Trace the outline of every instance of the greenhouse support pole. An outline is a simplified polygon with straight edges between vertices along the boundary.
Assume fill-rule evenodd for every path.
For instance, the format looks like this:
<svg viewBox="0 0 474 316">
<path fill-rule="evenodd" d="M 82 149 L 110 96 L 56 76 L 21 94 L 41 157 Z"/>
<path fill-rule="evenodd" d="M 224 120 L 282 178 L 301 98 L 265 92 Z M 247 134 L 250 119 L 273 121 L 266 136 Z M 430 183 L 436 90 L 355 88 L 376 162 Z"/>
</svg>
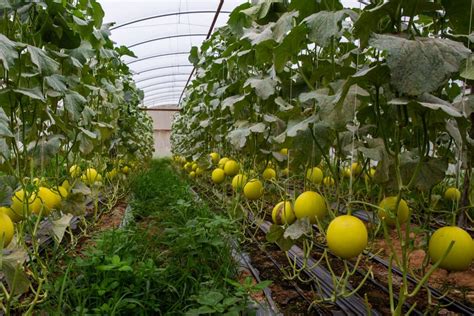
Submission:
<svg viewBox="0 0 474 316">
<path fill-rule="evenodd" d="M 211 35 L 218 17 L 221 11 L 222 5 L 223 7 L 224 0 L 220 0 L 218 7 L 215 14 L 212 22 L 209 29 L 206 39 L 209 39 L 210 35 Z M 191 79 L 194 73 L 195 69 L 195 67 L 194 67 L 188 78 L 188 79 L 184 87 L 179 99 L 178 104 L 179 105 L 180 103 L 185 90 Z"/>
</svg>

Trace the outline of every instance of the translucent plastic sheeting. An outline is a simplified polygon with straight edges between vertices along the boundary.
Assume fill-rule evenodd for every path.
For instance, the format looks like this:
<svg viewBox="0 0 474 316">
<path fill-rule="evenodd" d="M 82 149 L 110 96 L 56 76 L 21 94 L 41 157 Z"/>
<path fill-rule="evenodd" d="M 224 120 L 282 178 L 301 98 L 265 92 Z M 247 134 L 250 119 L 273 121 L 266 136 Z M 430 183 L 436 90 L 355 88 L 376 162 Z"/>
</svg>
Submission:
<svg viewBox="0 0 474 316">
<path fill-rule="evenodd" d="M 134 77 L 138 87 L 144 90 L 145 94 L 144 106 L 169 105 L 177 105 L 180 95 L 193 68 L 188 59 L 188 55 L 192 46 L 199 46 L 206 37 L 220 1 L 216 0 L 137 0 L 133 1 L 115 0 L 99 0 L 105 12 L 105 22 L 115 22 L 112 31 L 112 39 L 119 45 L 124 45 L 130 48 L 138 58 L 125 57 L 124 60 L 135 73 Z M 227 21 L 229 12 L 244 1 L 241 0 L 225 0 L 219 16 L 214 27 L 223 26 Z M 159 15 L 169 15 L 140 21 L 138 20 Z"/>
<path fill-rule="evenodd" d="M 119 45 L 125 45 L 133 51 L 137 58 L 125 57 L 124 60 L 134 73 L 134 78 L 138 85 L 145 93 L 144 106 L 149 107 L 167 105 L 177 105 L 187 80 L 193 69 L 188 59 L 188 55 L 192 46 L 199 46 L 206 37 L 220 2 L 219 0 L 136 0 L 132 1 L 122 0 L 99 0 L 105 12 L 105 22 L 114 24 L 111 38 Z M 214 29 L 226 24 L 228 19 L 229 12 L 246 1 L 238 0 L 225 0 L 215 24 Z M 361 5 L 357 0 L 342 1 L 345 6 L 357 7 Z M 162 17 L 149 18 L 156 16 Z"/>
</svg>

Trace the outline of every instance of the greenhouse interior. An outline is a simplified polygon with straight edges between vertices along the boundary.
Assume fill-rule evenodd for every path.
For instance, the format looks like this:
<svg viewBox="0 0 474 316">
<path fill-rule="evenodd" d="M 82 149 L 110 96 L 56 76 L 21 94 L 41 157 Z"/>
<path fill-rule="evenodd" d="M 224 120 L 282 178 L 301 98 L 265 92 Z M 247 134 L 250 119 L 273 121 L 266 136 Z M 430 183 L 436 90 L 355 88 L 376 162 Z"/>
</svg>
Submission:
<svg viewBox="0 0 474 316">
<path fill-rule="evenodd" d="M 0 63 L 3 70 L 0 102 L 0 315 L 474 315 L 474 0 L 16 0 L 1 0 Z"/>
</svg>

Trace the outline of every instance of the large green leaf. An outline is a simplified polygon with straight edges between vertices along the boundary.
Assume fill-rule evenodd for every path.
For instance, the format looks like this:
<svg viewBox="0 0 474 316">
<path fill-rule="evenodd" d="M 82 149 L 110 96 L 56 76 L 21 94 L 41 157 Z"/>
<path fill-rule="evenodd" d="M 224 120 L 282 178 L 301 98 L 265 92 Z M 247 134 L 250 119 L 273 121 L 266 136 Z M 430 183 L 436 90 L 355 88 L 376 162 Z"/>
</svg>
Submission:
<svg viewBox="0 0 474 316">
<path fill-rule="evenodd" d="M 6 175 L 2 176 L 0 176 L 0 206 L 10 206 L 12 202 L 12 194 L 16 186 L 16 181 L 15 177 Z"/>
<path fill-rule="evenodd" d="M 273 21 L 271 23 L 264 25 L 259 25 L 255 23 L 252 27 L 245 29 L 242 38 L 244 39 L 248 39 L 252 45 L 257 45 L 270 40 L 273 40 L 273 33 L 272 28 L 274 25 Z"/>
<path fill-rule="evenodd" d="M 460 75 L 463 78 L 469 80 L 474 80 L 474 55 L 472 55 L 468 58 L 467 58 L 463 66 L 463 69 Z"/>
<path fill-rule="evenodd" d="M 311 15 L 304 19 L 302 22 L 307 25 L 310 31 L 309 34 L 309 39 L 319 45 L 324 47 L 329 45 L 331 38 L 341 36 L 342 26 L 341 22 L 345 17 L 350 16 L 355 20 L 357 15 L 353 11 L 348 9 L 336 11 L 321 11 Z"/>
<path fill-rule="evenodd" d="M 275 48 L 273 52 L 273 59 L 276 71 L 279 72 L 283 71 L 286 64 L 293 57 L 298 55 L 303 45 L 306 40 L 306 29 L 303 25 L 298 25 L 291 30 L 289 34 L 284 37 L 280 45 Z"/>
<path fill-rule="evenodd" d="M 449 0 L 441 0 L 442 3 L 446 11 L 446 17 L 448 18 L 450 27 L 458 34 L 462 34 L 466 35 L 472 32 L 469 28 L 471 25 L 470 20 L 474 12 L 471 12 L 472 6 L 472 0 L 455 0 L 457 1 Z"/>
<path fill-rule="evenodd" d="M 273 27 L 273 38 L 277 43 L 281 43 L 283 39 L 284 39 L 286 35 L 293 27 L 293 22 L 296 17 L 298 17 L 299 12 L 295 11 L 290 11 L 292 12 L 287 12 L 283 14 L 275 24 Z"/>
<path fill-rule="evenodd" d="M 71 116 L 73 120 L 78 120 L 80 116 L 81 110 L 82 112 L 82 107 L 86 102 L 87 100 L 80 94 L 74 91 L 69 90 L 69 92 L 65 94 L 64 101 L 64 106 L 65 108 Z"/>
<path fill-rule="evenodd" d="M 232 95 L 234 96 L 230 96 L 223 100 L 221 104 L 222 108 L 230 108 L 232 112 L 233 111 L 235 106 L 239 105 L 237 104 L 242 104 L 246 102 L 245 97 L 246 99 L 246 95 Z"/>
<path fill-rule="evenodd" d="M 188 59 L 192 64 L 196 66 L 198 64 L 199 60 L 199 55 L 198 48 L 195 46 L 193 46 L 190 51 L 190 55 L 189 55 Z"/>
<path fill-rule="evenodd" d="M 250 26 L 250 18 L 245 14 L 240 11 L 247 9 L 252 5 L 249 3 L 243 3 L 234 9 L 229 16 L 228 24 L 231 29 L 237 36 L 241 36 L 243 33 L 243 29 Z"/>
<path fill-rule="evenodd" d="M 398 36 L 388 35 L 381 35 L 375 34 L 369 42 L 376 48 L 388 52 L 387 63 L 391 72 L 391 83 L 400 93 L 414 96 L 432 92 L 436 90 L 445 83 L 452 73 L 459 72 L 461 63 L 470 55 L 470 51 L 460 43 L 448 39 L 432 38 L 417 38 L 414 40 L 409 40 Z"/>
<path fill-rule="evenodd" d="M 439 183 L 444 179 L 448 165 L 448 162 L 446 158 L 427 158 L 422 161 L 419 173 L 415 176 L 414 185 L 418 190 L 424 191 L 428 191 L 435 185 Z M 414 175 L 414 171 L 420 159 L 417 155 L 411 152 L 406 152 L 400 156 L 400 170 L 405 186 L 409 182 Z"/>
<path fill-rule="evenodd" d="M 44 101 L 45 99 L 40 87 L 35 87 L 31 88 L 21 88 L 13 89 L 13 91 L 17 93 L 28 97 L 32 99 Z"/>
<path fill-rule="evenodd" d="M 10 129 L 9 122 L 10 122 L 3 108 L 0 108 L 0 136 L 5 137 L 15 137 Z"/>
<path fill-rule="evenodd" d="M 275 94 L 275 88 L 277 84 L 277 81 L 269 77 L 266 77 L 262 79 L 258 78 L 250 78 L 244 83 L 244 87 L 251 86 L 255 91 L 258 97 L 259 97 L 264 100 L 268 99 L 271 95 Z"/>
<path fill-rule="evenodd" d="M 257 4 L 250 7 L 240 11 L 243 13 L 256 19 L 261 19 L 265 18 L 270 11 L 272 5 L 277 3 L 281 3 L 284 1 L 282 0 L 261 0 Z"/>
<path fill-rule="evenodd" d="M 455 107 L 448 102 L 438 98 L 432 95 L 426 93 L 415 99 L 411 100 L 405 99 L 394 99 L 389 101 L 390 104 L 398 105 L 407 104 L 411 106 L 415 106 L 417 105 L 422 107 L 422 108 L 431 110 L 435 111 L 440 110 L 447 114 L 448 116 L 453 117 L 460 117 L 463 115 Z"/>
<path fill-rule="evenodd" d="M 2 34 L 0 34 L 0 59 L 2 62 L 5 69 L 9 70 L 11 66 L 13 66 L 15 61 L 19 56 L 18 51 L 16 50 L 18 46 L 18 44 L 12 41 Z"/>
<path fill-rule="evenodd" d="M 227 137 L 229 141 L 235 148 L 240 149 L 244 147 L 247 142 L 247 140 L 251 133 L 248 122 L 246 121 L 244 122 L 238 122 L 236 123 L 237 127 L 229 133 Z"/>
<path fill-rule="evenodd" d="M 33 162 L 34 162 L 36 166 L 44 166 L 48 164 L 55 156 L 60 150 L 61 142 L 65 137 L 62 135 L 50 135 L 42 137 L 39 141 L 33 141 L 28 144 L 27 148 L 29 155 L 33 158 Z"/>
<path fill-rule="evenodd" d="M 44 78 L 45 83 L 52 89 L 59 92 L 65 92 L 67 89 L 66 83 L 66 79 L 63 75 L 53 74 L 55 75 L 48 76 Z"/>
<path fill-rule="evenodd" d="M 27 47 L 28 52 L 29 52 L 31 57 L 31 61 L 35 64 L 42 73 L 50 74 L 55 72 L 57 71 L 59 67 L 59 63 L 47 55 L 47 53 L 43 50 L 39 48 L 29 45 Z"/>
</svg>

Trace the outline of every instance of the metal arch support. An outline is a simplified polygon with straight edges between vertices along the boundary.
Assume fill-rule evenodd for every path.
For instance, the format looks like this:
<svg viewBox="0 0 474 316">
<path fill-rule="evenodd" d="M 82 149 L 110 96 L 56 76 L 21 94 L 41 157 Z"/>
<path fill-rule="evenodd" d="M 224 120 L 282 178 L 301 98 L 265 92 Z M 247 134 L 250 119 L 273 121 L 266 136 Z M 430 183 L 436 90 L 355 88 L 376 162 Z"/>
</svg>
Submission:
<svg viewBox="0 0 474 316">
<path fill-rule="evenodd" d="M 156 85 L 161 87 L 160 88 L 178 87 L 183 87 L 183 85 L 182 83 L 186 82 L 184 80 L 182 81 L 177 82 L 181 84 L 175 84 L 176 83 L 171 81 L 169 82 L 164 83 L 166 84 L 160 83 L 159 83 Z M 148 90 L 148 91 L 152 91 L 153 89 L 152 90 Z M 172 83 L 171 85 L 169 84 Z"/>
<path fill-rule="evenodd" d="M 184 87 L 181 85 L 178 85 L 174 86 L 164 87 L 156 88 L 146 91 L 144 91 L 145 94 L 148 93 L 154 92 L 162 90 L 165 90 L 172 91 L 176 89 L 181 89 Z"/>
<path fill-rule="evenodd" d="M 146 95 L 145 93 L 144 99 L 145 99 L 156 96 L 163 95 L 173 95 L 177 93 L 176 90 L 175 91 L 171 91 L 157 92 Z"/>
<path fill-rule="evenodd" d="M 154 79 L 166 77 L 176 75 L 184 75 L 188 76 L 189 73 L 188 72 L 184 73 L 182 72 L 178 72 L 180 73 L 173 73 L 149 77 L 138 80 L 135 81 L 136 85 L 137 84 L 141 82 L 152 80 Z"/>
<path fill-rule="evenodd" d="M 148 86 L 144 88 L 141 89 L 143 90 L 149 88 L 158 87 L 162 87 L 162 83 L 155 83 L 157 84 L 153 84 Z M 177 85 L 175 86 L 184 87 L 184 85 L 182 84 L 179 85 Z M 180 83 L 184 82 L 185 81 L 180 81 Z M 152 90 L 147 90 L 150 91 Z M 163 88 L 165 88 L 164 86 Z"/>
<path fill-rule="evenodd" d="M 149 99 L 143 99 L 142 102 L 146 102 L 159 100 L 166 99 L 174 99 L 178 96 L 176 95 L 164 95 L 160 96 L 158 95 L 153 97 L 152 97 Z"/>
<path fill-rule="evenodd" d="M 174 65 L 158 67 L 146 69 L 142 71 L 137 72 L 133 75 L 136 76 L 140 75 L 143 73 L 156 70 L 167 69 L 172 68 L 189 67 L 195 67 L 191 64 L 176 64 L 178 65 Z"/>
<path fill-rule="evenodd" d="M 168 80 L 164 81 L 160 82 L 160 83 L 165 84 L 177 82 L 186 82 L 186 80 Z M 138 87 L 137 87 L 137 88 L 141 89 Z"/>
<path fill-rule="evenodd" d="M 187 81 L 185 80 L 165 80 L 167 81 L 163 81 L 156 84 L 158 85 L 159 84 L 163 84 L 178 83 L 184 83 Z M 139 89 L 143 91 L 141 88 L 137 87 Z"/>
<path fill-rule="evenodd" d="M 170 91 L 168 92 L 160 92 L 152 94 L 147 96 L 146 94 L 144 99 L 146 99 L 151 97 L 160 96 L 172 96 L 179 95 L 180 93 L 176 91 Z"/>
<path fill-rule="evenodd" d="M 162 54 L 155 55 L 137 59 L 131 61 L 126 63 L 126 65 L 129 65 L 134 63 L 139 62 L 150 59 L 175 55 L 187 55 L 189 54 L 189 50 L 188 52 L 177 52 Z"/>
<path fill-rule="evenodd" d="M 207 14 L 214 13 L 215 15 L 215 11 L 207 10 L 200 10 L 198 11 L 187 11 L 175 12 L 157 15 L 130 21 L 110 28 L 111 31 L 122 27 L 141 22 L 149 20 L 178 15 L 199 14 Z M 229 11 L 223 11 L 221 12 L 228 13 L 232 13 Z"/>
<path fill-rule="evenodd" d="M 222 11 L 222 7 L 224 3 L 224 0 L 220 0 L 219 4 L 216 11 L 212 22 L 209 29 L 206 39 L 209 39 L 215 26 L 215 24 L 217 20 L 220 13 L 226 11 Z M 187 87 L 196 69 L 196 67 L 194 67 L 188 78 L 187 82 L 180 96 L 178 104 L 181 103 L 182 98 Z"/>
<path fill-rule="evenodd" d="M 187 76 L 187 74 L 169 74 L 171 75 L 167 75 L 156 77 L 156 78 L 160 79 L 158 78 L 174 77 L 178 77 Z M 137 87 L 141 89 L 145 89 L 147 88 L 155 85 L 160 83 L 161 82 L 157 82 L 150 84 L 146 86 L 145 86 Z"/>
<path fill-rule="evenodd" d="M 162 99 L 166 98 L 175 99 L 179 97 L 179 94 L 175 94 L 177 93 L 173 94 L 168 94 L 156 95 L 148 99 L 144 99 L 143 102 L 147 102 L 151 100 Z"/>
<path fill-rule="evenodd" d="M 152 104 L 154 102 L 172 102 L 178 105 L 178 103 L 177 102 L 173 102 L 177 99 L 175 98 L 157 98 L 159 99 L 155 99 L 144 101 L 141 103 L 145 105 L 148 104 Z"/>
<path fill-rule="evenodd" d="M 143 100 L 142 103 L 147 103 L 159 101 L 174 100 L 176 100 L 176 96 L 167 96 L 163 97 L 155 98 L 148 100 Z"/>
<path fill-rule="evenodd" d="M 181 34 L 169 36 L 161 37 L 148 40 L 136 43 L 129 46 L 127 47 L 130 48 L 153 42 L 159 41 L 162 40 L 175 38 L 188 37 L 204 37 L 208 34 L 196 33 L 193 33 L 189 34 Z"/>
<path fill-rule="evenodd" d="M 183 88 L 181 87 L 173 87 L 175 88 L 165 90 L 163 89 L 158 89 L 152 90 L 148 92 L 145 92 L 145 98 L 149 98 L 154 96 L 158 94 L 173 93 L 180 90 L 179 88 Z"/>
</svg>

